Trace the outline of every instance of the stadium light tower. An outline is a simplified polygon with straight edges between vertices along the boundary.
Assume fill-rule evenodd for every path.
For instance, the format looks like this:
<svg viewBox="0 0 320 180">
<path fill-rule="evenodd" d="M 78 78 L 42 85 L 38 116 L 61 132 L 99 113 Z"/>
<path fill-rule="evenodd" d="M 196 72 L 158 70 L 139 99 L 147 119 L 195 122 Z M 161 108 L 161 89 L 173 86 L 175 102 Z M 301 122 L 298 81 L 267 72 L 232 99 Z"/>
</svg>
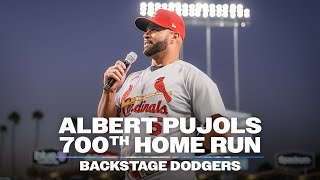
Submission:
<svg viewBox="0 0 320 180">
<path fill-rule="evenodd" d="M 189 3 L 171 2 L 167 3 L 153 2 L 140 2 L 140 16 L 152 16 L 156 10 L 161 9 L 166 9 L 171 11 L 175 11 L 178 15 L 183 17 L 186 25 L 199 26 L 206 26 L 206 50 L 207 74 L 211 79 L 211 27 L 233 27 L 234 53 L 234 64 L 235 86 L 235 107 L 236 111 L 240 111 L 239 81 L 238 53 L 238 27 L 245 27 L 249 25 L 250 15 L 250 9 L 246 8 L 241 4 L 225 4 L 203 3 L 195 3 L 187 4 Z M 181 59 L 183 59 L 183 47 L 180 53 Z"/>
</svg>

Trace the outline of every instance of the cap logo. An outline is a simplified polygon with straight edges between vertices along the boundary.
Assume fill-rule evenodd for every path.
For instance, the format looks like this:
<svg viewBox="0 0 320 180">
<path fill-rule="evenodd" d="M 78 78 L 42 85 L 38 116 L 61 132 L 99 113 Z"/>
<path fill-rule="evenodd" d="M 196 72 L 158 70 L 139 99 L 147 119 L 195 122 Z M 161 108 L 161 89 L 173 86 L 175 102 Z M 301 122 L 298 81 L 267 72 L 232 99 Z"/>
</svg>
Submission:
<svg viewBox="0 0 320 180">
<path fill-rule="evenodd" d="M 172 24 L 172 27 L 175 28 L 176 28 L 176 26 L 173 22 Z"/>
</svg>

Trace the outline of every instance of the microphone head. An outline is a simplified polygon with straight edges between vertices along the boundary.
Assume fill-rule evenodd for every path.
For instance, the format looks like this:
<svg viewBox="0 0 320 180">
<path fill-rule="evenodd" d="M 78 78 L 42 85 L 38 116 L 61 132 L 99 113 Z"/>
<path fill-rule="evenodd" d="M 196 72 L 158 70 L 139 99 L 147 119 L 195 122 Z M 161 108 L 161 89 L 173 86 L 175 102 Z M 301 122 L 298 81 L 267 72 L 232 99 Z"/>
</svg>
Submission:
<svg viewBox="0 0 320 180">
<path fill-rule="evenodd" d="M 137 57 L 137 54 L 135 52 L 131 52 L 126 56 L 125 61 L 129 62 L 131 64 L 136 61 Z"/>
</svg>

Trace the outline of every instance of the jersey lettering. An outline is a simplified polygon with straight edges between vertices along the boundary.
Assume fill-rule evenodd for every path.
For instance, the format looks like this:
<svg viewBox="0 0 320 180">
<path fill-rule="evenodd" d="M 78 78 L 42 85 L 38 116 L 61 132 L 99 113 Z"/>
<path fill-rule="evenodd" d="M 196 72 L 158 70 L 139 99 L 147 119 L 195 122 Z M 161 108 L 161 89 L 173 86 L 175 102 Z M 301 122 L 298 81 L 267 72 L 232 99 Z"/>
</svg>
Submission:
<svg viewBox="0 0 320 180">
<path fill-rule="evenodd" d="M 138 113 L 142 113 L 146 112 L 147 113 L 162 114 L 167 115 L 168 113 L 167 106 L 165 105 L 161 105 L 162 103 L 162 101 L 159 101 L 156 103 L 149 104 L 144 101 L 142 101 L 138 104 L 131 104 L 127 106 L 122 108 L 122 110 L 124 117 L 126 117 L 130 116 L 132 112 Z"/>
</svg>

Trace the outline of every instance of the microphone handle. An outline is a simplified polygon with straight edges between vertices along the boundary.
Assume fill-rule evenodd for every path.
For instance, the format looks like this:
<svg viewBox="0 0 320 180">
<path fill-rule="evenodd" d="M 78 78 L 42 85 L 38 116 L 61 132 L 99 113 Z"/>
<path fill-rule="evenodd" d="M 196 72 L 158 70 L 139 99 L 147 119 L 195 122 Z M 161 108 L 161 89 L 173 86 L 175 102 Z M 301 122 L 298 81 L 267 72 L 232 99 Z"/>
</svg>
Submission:
<svg viewBox="0 0 320 180">
<path fill-rule="evenodd" d="M 103 88 L 103 89 L 107 91 L 115 84 L 116 80 L 113 78 L 109 78 Z M 123 70 L 126 70 L 130 65 L 130 63 L 126 60 L 124 60 L 123 63 L 125 64 L 126 68 Z"/>
</svg>

